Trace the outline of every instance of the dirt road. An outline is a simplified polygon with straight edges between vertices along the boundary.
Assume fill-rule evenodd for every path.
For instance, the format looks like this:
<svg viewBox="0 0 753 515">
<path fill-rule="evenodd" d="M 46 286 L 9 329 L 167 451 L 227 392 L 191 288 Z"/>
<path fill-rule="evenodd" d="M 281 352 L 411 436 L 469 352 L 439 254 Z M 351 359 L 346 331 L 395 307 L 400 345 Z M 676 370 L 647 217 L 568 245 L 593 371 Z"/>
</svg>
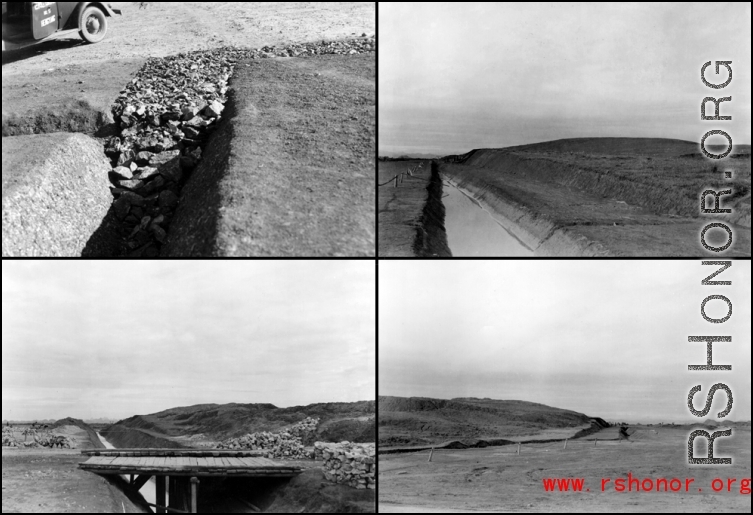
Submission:
<svg viewBox="0 0 753 515">
<path fill-rule="evenodd" d="M 110 30 L 104 42 L 94 45 L 86 45 L 78 38 L 51 42 L 18 52 L 4 52 L 2 70 L 2 112 L 3 136 L 68 129 L 71 122 L 79 127 L 95 129 L 98 113 L 107 113 L 111 104 L 125 85 L 148 57 L 162 57 L 182 52 L 229 46 L 256 48 L 294 42 L 303 42 L 375 34 L 375 4 L 371 2 L 150 2 L 146 9 L 139 9 L 135 2 L 112 2 L 113 7 L 123 10 L 123 15 L 110 20 Z"/>
</svg>

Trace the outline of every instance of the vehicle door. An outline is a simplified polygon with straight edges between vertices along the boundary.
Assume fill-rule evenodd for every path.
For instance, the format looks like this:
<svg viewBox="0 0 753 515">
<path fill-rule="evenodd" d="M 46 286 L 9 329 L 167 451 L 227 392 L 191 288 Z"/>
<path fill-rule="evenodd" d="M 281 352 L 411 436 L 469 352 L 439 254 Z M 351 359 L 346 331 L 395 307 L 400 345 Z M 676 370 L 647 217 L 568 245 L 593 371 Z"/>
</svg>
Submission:
<svg viewBox="0 0 753 515">
<path fill-rule="evenodd" d="M 33 36 L 35 40 L 41 40 L 51 35 L 57 31 L 58 27 L 58 10 L 56 2 L 31 2 L 32 12 L 32 18 Z"/>
</svg>

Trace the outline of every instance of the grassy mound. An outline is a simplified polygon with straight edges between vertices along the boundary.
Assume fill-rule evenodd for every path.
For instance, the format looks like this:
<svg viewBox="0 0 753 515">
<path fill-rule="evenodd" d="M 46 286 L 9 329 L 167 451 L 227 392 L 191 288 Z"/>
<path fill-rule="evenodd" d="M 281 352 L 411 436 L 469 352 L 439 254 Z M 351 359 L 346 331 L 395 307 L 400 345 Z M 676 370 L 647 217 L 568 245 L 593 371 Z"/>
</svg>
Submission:
<svg viewBox="0 0 753 515">
<path fill-rule="evenodd" d="M 168 437 L 203 435 L 212 440 L 223 440 L 263 431 L 276 432 L 303 420 L 307 417 L 320 418 L 320 425 L 315 439 L 323 441 L 337 441 L 374 442 L 376 437 L 374 400 L 351 403 L 323 403 L 285 408 L 279 408 L 269 403 L 253 404 L 208 404 L 174 408 L 150 415 L 137 415 L 121 421 L 107 429 L 116 435 L 112 428 L 118 427 L 124 430 L 133 430 L 124 433 L 131 436 L 113 436 L 116 440 L 111 440 L 106 431 L 101 432 L 117 447 L 127 446 L 115 441 L 124 438 L 135 441 L 133 447 L 142 447 L 151 441 L 150 437 L 171 442 Z"/>
<path fill-rule="evenodd" d="M 576 427 L 589 424 L 591 420 L 586 415 L 530 402 L 467 398 L 448 399 L 379 397 L 379 442 L 383 445 L 420 445 L 440 443 L 455 438 L 465 441 L 487 437 L 510 437 L 536 433 L 547 429 Z"/>
</svg>

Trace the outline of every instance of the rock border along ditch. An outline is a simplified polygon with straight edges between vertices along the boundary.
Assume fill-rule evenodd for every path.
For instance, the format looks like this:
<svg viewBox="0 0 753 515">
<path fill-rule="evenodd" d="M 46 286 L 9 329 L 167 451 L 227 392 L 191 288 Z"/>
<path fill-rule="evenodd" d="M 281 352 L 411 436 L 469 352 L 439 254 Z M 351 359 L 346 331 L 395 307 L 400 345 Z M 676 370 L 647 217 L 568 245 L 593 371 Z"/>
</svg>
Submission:
<svg viewBox="0 0 753 515">
<path fill-rule="evenodd" d="M 360 38 L 289 45 L 282 47 L 265 47 L 253 50 L 231 47 L 180 54 L 164 58 L 150 58 L 116 100 L 113 112 L 119 133 L 106 139 L 105 152 L 113 164 L 109 177 L 113 197 L 112 212 L 118 223 L 118 233 L 126 242 L 128 257 L 159 257 L 162 246 L 167 242 L 170 225 L 179 202 L 182 188 L 201 160 L 210 135 L 218 128 L 227 100 L 228 84 L 239 62 L 248 59 L 291 57 L 313 57 L 321 55 L 350 55 L 376 52 L 376 37 L 364 35 Z"/>
<path fill-rule="evenodd" d="M 315 459 L 324 461 L 323 467 L 325 478 L 329 481 L 350 486 L 357 489 L 376 489 L 376 471 L 377 467 L 376 456 L 376 444 L 359 444 L 345 441 L 338 443 L 315 442 Z"/>
</svg>

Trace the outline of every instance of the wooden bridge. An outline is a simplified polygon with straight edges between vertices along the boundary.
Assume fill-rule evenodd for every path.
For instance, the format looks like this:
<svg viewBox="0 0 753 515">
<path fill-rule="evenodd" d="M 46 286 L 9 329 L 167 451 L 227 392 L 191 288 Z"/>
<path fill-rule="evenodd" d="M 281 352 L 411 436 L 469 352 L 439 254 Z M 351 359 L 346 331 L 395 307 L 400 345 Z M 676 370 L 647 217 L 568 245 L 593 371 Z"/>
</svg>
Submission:
<svg viewBox="0 0 753 515">
<path fill-rule="evenodd" d="M 154 476 L 156 480 L 156 504 L 147 503 L 152 507 L 157 509 L 156 513 L 197 513 L 199 477 L 292 477 L 303 472 L 300 467 L 274 461 L 260 456 L 261 451 L 168 449 L 96 449 L 80 451 L 85 455 L 91 456 L 87 461 L 79 464 L 79 468 L 101 475 L 115 475 L 130 476 L 130 486 L 137 491 L 142 487 Z M 169 493 L 169 507 L 166 503 L 166 493 Z"/>
</svg>

